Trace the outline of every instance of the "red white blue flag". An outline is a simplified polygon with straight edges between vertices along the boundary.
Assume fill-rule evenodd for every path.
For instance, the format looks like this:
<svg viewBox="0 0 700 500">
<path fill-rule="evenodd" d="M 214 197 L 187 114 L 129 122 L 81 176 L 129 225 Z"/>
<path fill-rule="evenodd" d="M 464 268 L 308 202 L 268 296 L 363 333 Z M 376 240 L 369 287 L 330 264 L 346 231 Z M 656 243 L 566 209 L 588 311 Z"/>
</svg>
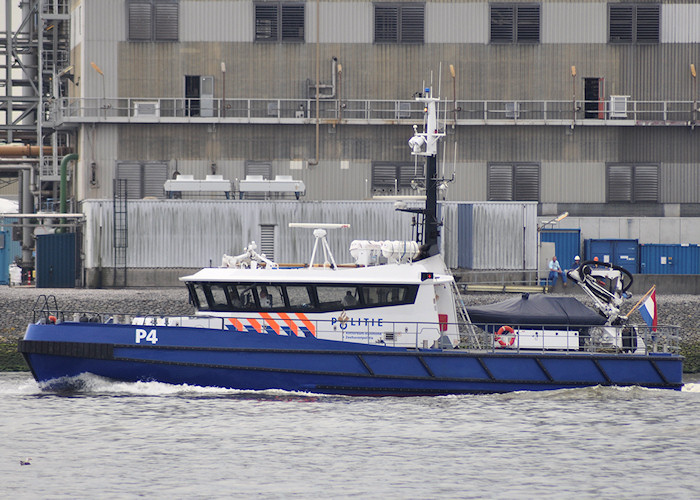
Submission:
<svg viewBox="0 0 700 500">
<path fill-rule="evenodd" d="M 658 318 L 657 317 L 657 303 L 656 301 L 655 288 L 639 308 L 640 312 L 643 318 L 649 327 L 652 327 L 652 331 L 657 331 Z"/>
</svg>

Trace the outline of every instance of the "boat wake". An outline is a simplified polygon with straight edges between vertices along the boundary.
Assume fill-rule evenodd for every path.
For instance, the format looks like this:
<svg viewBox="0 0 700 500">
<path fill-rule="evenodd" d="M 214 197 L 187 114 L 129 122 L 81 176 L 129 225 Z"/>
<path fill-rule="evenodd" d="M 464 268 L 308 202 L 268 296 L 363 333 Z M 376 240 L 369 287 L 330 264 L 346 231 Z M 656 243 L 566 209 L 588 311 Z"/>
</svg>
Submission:
<svg viewBox="0 0 700 500">
<path fill-rule="evenodd" d="M 191 398 L 230 398 L 263 400 L 294 399 L 318 399 L 331 396 L 326 396 L 302 392 L 295 392 L 273 389 L 262 391 L 251 391 L 213 387 L 205 387 L 185 384 L 175 385 L 153 381 L 123 382 L 85 373 L 78 376 L 55 379 L 38 385 L 42 391 L 59 395 L 108 396 L 180 397 Z M 38 384 L 34 383 L 35 391 Z"/>
</svg>

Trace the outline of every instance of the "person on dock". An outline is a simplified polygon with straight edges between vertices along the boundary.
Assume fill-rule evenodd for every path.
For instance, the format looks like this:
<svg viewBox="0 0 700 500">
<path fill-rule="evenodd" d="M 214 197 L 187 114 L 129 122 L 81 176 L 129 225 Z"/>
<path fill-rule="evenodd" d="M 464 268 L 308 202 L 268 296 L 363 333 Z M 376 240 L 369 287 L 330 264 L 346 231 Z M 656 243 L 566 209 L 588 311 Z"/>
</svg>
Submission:
<svg viewBox="0 0 700 500">
<path fill-rule="evenodd" d="M 566 275 L 562 270 L 560 265 L 555 254 L 549 264 L 549 281 L 551 282 L 551 286 L 555 288 L 559 276 L 561 276 L 563 285 L 565 288 L 567 285 L 567 279 Z"/>
</svg>

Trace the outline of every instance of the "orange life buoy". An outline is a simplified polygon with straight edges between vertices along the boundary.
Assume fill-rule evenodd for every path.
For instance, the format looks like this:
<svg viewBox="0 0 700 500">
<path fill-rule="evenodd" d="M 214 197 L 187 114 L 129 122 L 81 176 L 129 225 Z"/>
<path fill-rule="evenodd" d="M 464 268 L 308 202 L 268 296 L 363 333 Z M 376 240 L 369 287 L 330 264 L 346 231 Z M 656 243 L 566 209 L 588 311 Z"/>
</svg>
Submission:
<svg viewBox="0 0 700 500">
<path fill-rule="evenodd" d="M 500 346 L 504 347 L 508 347 L 514 345 L 516 336 L 513 328 L 509 326 L 505 325 L 499 329 L 495 335 L 494 340 L 497 341 Z M 504 333 L 506 335 L 512 335 L 509 340 L 503 338 Z"/>
</svg>

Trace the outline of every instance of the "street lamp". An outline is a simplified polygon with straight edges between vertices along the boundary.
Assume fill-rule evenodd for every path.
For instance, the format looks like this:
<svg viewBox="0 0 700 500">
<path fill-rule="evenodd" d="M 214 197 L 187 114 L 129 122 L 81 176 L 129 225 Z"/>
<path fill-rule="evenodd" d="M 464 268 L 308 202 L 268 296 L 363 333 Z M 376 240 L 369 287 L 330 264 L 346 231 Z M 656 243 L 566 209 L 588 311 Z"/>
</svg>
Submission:
<svg viewBox="0 0 700 500">
<path fill-rule="evenodd" d="M 698 109 L 697 98 L 697 76 L 696 69 L 694 64 L 690 64 L 690 70 L 693 81 L 693 110 L 692 116 L 693 122 L 693 126 L 697 120 L 697 113 Z"/>
</svg>

